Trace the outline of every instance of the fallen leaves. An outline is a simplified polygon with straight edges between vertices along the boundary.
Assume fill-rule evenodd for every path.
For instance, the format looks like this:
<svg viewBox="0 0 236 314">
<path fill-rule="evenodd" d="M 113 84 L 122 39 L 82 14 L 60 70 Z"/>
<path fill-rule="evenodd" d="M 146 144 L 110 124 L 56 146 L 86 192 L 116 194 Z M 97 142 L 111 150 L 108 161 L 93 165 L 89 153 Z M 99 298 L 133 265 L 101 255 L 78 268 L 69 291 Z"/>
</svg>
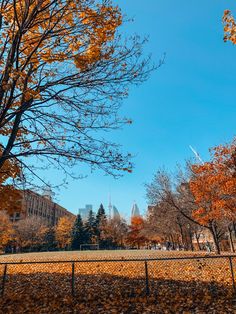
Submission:
<svg viewBox="0 0 236 314">
<path fill-rule="evenodd" d="M 15 313 L 16 308 L 18 313 L 79 313 L 83 314 L 96 313 L 188 313 L 233 313 L 232 296 L 233 295 L 231 274 L 227 257 L 207 259 L 175 260 L 164 260 L 148 261 L 149 284 L 150 296 L 146 296 L 147 288 L 145 274 L 145 266 L 143 261 L 126 261 L 121 259 L 116 262 L 99 260 L 99 252 L 91 254 L 93 256 L 98 255 L 98 261 L 88 262 L 81 260 L 75 263 L 75 298 L 72 297 L 71 263 L 62 263 L 28 264 L 9 265 L 4 297 L 0 305 L 0 313 Z M 233 266 L 236 267 L 236 256 L 233 260 Z M 53 256 L 45 254 L 48 258 Z M 132 254 L 129 250 L 126 254 Z"/>
</svg>

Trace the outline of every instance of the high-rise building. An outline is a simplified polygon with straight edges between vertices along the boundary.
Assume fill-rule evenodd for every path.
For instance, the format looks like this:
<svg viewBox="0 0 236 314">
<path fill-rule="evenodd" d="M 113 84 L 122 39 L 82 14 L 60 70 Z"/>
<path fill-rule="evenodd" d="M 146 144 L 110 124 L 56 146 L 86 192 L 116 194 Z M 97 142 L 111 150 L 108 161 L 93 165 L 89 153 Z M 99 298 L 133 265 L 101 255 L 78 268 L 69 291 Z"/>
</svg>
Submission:
<svg viewBox="0 0 236 314">
<path fill-rule="evenodd" d="M 132 204 L 131 214 L 131 218 L 134 217 L 140 217 L 141 216 L 140 213 L 139 209 L 135 201 L 133 205 Z"/>
<path fill-rule="evenodd" d="M 82 219 L 83 220 L 87 220 L 89 215 L 89 212 L 93 210 L 93 206 L 91 204 L 87 204 L 86 206 L 85 204 L 85 208 L 80 208 L 78 212 Z"/>
<path fill-rule="evenodd" d="M 121 219 L 120 214 L 117 208 L 115 207 L 117 206 L 112 206 L 112 218 L 120 219 L 120 217 Z"/>
</svg>

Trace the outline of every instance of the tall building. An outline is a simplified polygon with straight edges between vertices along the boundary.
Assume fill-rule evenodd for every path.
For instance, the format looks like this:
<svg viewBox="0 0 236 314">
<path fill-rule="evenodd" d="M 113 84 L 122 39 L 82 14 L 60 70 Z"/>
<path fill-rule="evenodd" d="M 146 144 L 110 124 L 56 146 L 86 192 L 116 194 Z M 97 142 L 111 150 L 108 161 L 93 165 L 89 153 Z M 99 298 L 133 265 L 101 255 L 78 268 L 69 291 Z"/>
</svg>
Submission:
<svg viewBox="0 0 236 314">
<path fill-rule="evenodd" d="M 44 191 L 42 195 L 33 191 L 29 190 L 24 190 L 26 191 L 22 191 L 22 197 L 21 201 L 22 203 L 22 207 L 20 212 L 15 212 L 12 214 L 10 216 L 12 222 L 16 222 L 27 217 L 36 217 L 41 219 L 45 224 L 54 226 L 56 225 L 60 217 L 67 216 L 72 218 L 75 216 L 69 211 L 53 201 L 52 196 L 53 194 L 51 190 Z"/>
<path fill-rule="evenodd" d="M 131 218 L 134 217 L 140 217 L 141 216 L 140 213 L 139 209 L 135 201 L 133 205 L 132 204 L 131 214 Z"/>
<path fill-rule="evenodd" d="M 112 218 L 120 219 L 121 218 L 120 214 L 118 210 L 115 206 L 112 206 Z"/>
<path fill-rule="evenodd" d="M 79 215 L 81 216 L 82 220 L 87 220 L 89 215 L 89 212 L 93 210 L 93 206 L 90 204 L 86 205 L 85 204 L 85 208 L 80 208 L 78 211 Z"/>
</svg>

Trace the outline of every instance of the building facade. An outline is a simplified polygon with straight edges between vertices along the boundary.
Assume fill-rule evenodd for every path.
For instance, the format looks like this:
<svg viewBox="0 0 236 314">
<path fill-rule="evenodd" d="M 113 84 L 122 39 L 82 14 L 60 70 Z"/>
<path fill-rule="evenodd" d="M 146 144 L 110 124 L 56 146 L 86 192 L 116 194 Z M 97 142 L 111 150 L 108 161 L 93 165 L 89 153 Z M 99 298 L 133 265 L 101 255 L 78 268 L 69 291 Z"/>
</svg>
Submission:
<svg viewBox="0 0 236 314">
<path fill-rule="evenodd" d="M 65 216 L 73 218 L 75 216 L 69 211 L 53 201 L 52 197 L 49 193 L 45 193 L 45 192 L 41 195 L 33 191 L 29 190 L 22 191 L 22 207 L 21 212 L 15 212 L 12 214 L 10 216 L 12 222 L 16 222 L 27 217 L 35 217 L 41 219 L 43 223 L 51 226 L 55 226 L 60 218 Z"/>
<path fill-rule="evenodd" d="M 78 212 L 81 217 L 83 221 L 87 220 L 89 215 L 89 212 L 93 210 L 93 206 L 89 204 L 90 205 L 85 205 L 85 208 L 80 208 Z"/>
<path fill-rule="evenodd" d="M 134 202 L 131 209 L 131 218 L 136 217 L 140 217 L 141 216 L 140 213 L 138 206 L 137 206 L 136 202 Z"/>
</svg>

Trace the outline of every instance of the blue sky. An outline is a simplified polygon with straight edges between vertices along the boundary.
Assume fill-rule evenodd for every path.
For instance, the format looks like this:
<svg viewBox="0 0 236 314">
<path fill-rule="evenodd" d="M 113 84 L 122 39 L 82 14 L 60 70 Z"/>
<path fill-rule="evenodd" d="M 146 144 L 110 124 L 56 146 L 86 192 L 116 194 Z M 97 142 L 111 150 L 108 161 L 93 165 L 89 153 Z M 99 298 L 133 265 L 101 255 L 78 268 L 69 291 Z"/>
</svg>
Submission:
<svg viewBox="0 0 236 314">
<path fill-rule="evenodd" d="M 118 180 L 105 176 L 99 172 L 92 174 L 87 178 L 77 181 L 70 181 L 66 189 L 62 188 L 57 196 L 58 203 L 77 214 L 77 209 L 87 204 L 93 204 L 96 210 L 101 203 L 107 206 L 110 193 L 112 201 L 125 217 L 129 217 L 132 203 L 135 199 L 142 212 L 146 209 L 146 204 L 144 183 L 150 181 L 155 171 L 164 165 L 168 169 L 173 170 L 176 164 L 192 157 L 192 153 L 189 148 L 190 144 L 197 149 L 203 159 L 208 159 L 208 148 L 231 140 L 236 135 L 236 99 L 235 95 L 236 79 L 236 46 L 223 42 L 223 28 L 221 19 L 224 9 L 230 9 L 236 14 L 236 1 L 202 0 L 146 0 L 122 0 L 117 2 L 128 17 L 134 18 L 134 22 L 127 24 L 121 29 L 127 36 L 132 33 L 149 36 L 149 42 L 144 49 L 146 53 L 151 52 L 155 63 L 166 53 L 166 60 L 164 65 L 152 75 L 150 79 L 140 87 L 132 89 L 129 98 L 125 100 L 122 110 L 125 116 L 131 117 L 134 121 L 133 125 L 113 134 L 113 138 L 124 146 L 124 150 L 136 155 L 134 160 L 135 166 L 134 172 Z M 80 172 L 79 166 L 75 171 Z"/>
</svg>

